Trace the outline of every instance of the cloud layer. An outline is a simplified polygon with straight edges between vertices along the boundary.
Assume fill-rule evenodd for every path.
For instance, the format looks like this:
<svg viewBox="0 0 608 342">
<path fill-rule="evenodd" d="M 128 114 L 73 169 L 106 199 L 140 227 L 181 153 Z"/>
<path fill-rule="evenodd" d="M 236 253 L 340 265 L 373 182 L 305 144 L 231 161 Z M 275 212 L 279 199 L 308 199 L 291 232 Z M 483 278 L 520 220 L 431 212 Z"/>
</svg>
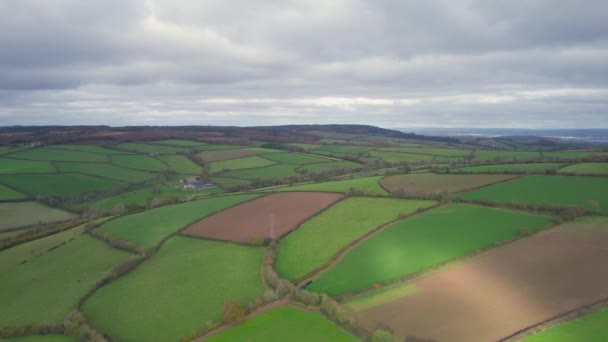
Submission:
<svg viewBox="0 0 608 342">
<path fill-rule="evenodd" d="M 299 123 L 360 123 L 391 127 L 516 127 L 539 128 L 608 127 L 608 20 L 608 1 L 522 0 L 503 1 L 465 0 L 409 1 L 400 0 L 264 1 L 238 0 L 171 1 L 167 0 L 2 0 L 0 6 L 0 125 L 25 124 L 194 125 L 257 125 Z"/>
</svg>

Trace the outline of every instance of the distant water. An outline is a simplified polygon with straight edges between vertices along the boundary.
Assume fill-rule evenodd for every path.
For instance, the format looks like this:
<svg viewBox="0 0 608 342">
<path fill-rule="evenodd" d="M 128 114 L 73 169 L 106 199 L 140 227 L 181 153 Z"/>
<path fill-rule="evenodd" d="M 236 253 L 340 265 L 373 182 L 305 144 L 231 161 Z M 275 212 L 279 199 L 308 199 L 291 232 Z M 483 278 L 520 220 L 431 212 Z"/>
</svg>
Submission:
<svg viewBox="0 0 608 342">
<path fill-rule="evenodd" d="M 538 129 L 513 129 L 491 128 L 399 128 L 398 130 L 409 133 L 412 132 L 417 134 L 435 136 L 462 137 L 477 137 L 481 138 L 485 137 L 490 138 L 504 136 L 532 136 L 558 139 L 562 141 L 588 143 L 608 143 L 608 129 L 546 129 L 542 130 Z"/>
</svg>

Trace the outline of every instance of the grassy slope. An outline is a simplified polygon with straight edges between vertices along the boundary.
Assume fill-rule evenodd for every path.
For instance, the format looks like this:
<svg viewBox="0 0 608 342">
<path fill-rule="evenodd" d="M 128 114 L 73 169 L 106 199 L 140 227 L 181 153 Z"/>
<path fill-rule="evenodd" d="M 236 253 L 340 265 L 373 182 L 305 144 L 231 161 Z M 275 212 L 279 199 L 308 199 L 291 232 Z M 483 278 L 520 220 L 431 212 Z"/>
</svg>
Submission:
<svg viewBox="0 0 608 342">
<path fill-rule="evenodd" d="M 369 152 L 370 156 L 382 159 L 382 160 L 391 163 L 408 162 L 431 161 L 434 157 L 430 155 L 416 154 L 405 153 L 397 152 L 375 151 Z"/>
<path fill-rule="evenodd" d="M 250 168 L 255 168 L 267 166 L 275 164 L 275 162 L 256 156 L 250 156 L 242 158 L 235 159 L 225 160 L 213 162 L 208 164 L 208 168 L 210 173 L 218 173 L 224 171 L 243 169 Z"/>
<path fill-rule="evenodd" d="M 146 155 L 116 155 L 111 158 L 113 164 L 129 168 L 150 171 L 162 171 L 168 168 L 168 166 L 156 159 Z"/>
<path fill-rule="evenodd" d="M 567 342 L 590 341 L 605 341 L 608 334 L 608 308 L 604 309 L 573 320 L 565 322 L 547 330 L 523 339 L 526 342 Z"/>
<path fill-rule="evenodd" d="M 75 217 L 75 215 L 62 210 L 45 206 L 36 202 L 19 202 L 17 203 L 0 203 L 0 229 L 4 228 L 17 227 L 40 223 L 54 222 L 66 220 Z"/>
<path fill-rule="evenodd" d="M 186 140 L 172 139 L 167 139 L 169 140 L 152 141 L 148 142 L 151 144 L 155 144 L 173 146 L 184 147 L 188 147 L 205 145 L 205 143 L 197 141 Z"/>
<path fill-rule="evenodd" d="M 70 162 L 56 162 L 55 164 L 61 172 L 78 172 L 122 181 L 133 182 L 141 182 L 157 177 L 157 174 L 149 172 L 129 169 L 107 163 L 92 163 Z"/>
<path fill-rule="evenodd" d="M 101 146 L 91 145 L 52 145 L 51 148 L 64 149 L 73 150 L 93 153 L 106 154 L 131 154 L 129 152 L 107 148 Z"/>
<path fill-rule="evenodd" d="M 604 178 L 590 177 L 546 176 L 529 176 L 479 189 L 466 193 L 464 197 L 468 199 L 475 199 L 486 198 L 503 203 L 508 203 L 514 201 L 524 203 L 536 203 L 545 202 L 558 205 L 573 205 L 577 204 L 590 207 L 589 200 L 594 200 L 598 202 L 602 210 L 608 210 L 608 179 Z"/>
<path fill-rule="evenodd" d="M 103 154 L 94 153 L 72 150 L 56 149 L 44 147 L 45 148 L 34 148 L 11 154 L 11 157 L 35 160 L 50 161 L 72 161 L 95 162 L 104 162 L 108 160 L 107 156 Z"/>
<path fill-rule="evenodd" d="M 81 193 L 101 191 L 119 188 L 127 185 L 127 183 L 83 174 L 73 173 L 67 173 L 63 174 L 41 174 L 31 175 L 27 174 L 17 175 L 0 175 L 0 182 L 10 186 L 24 193 L 36 195 L 71 195 Z"/>
<path fill-rule="evenodd" d="M 156 193 L 151 189 L 143 189 L 126 193 L 119 195 L 106 198 L 101 201 L 95 203 L 95 207 L 105 210 L 110 210 L 120 203 L 125 204 L 123 205 L 132 204 L 145 205 L 147 200 L 150 198 L 158 198 L 162 199 L 171 196 L 187 197 L 195 195 L 218 194 L 224 191 L 218 187 L 201 190 L 185 190 L 173 188 L 161 189 Z"/>
<path fill-rule="evenodd" d="M 277 162 L 281 163 L 296 164 L 301 164 L 318 163 L 329 162 L 333 160 L 331 159 L 316 156 L 298 153 L 271 153 L 269 154 L 265 154 L 261 156 L 265 158 Z"/>
<path fill-rule="evenodd" d="M 414 193 L 448 193 L 466 190 L 506 180 L 513 177 L 509 175 L 467 175 L 445 174 L 421 173 L 419 174 L 407 174 L 388 176 L 381 181 L 384 187 L 392 191 L 396 191 L 402 189 L 407 192 Z"/>
<path fill-rule="evenodd" d="M 165 155 L 158 158 L 168 164 L 179 174 L 192 174 L 197 175 L 201 173 L 202 169 L 201 167 L 193 162 L 185 156 L 181 155 Z"/>
<path fill-rule="evenodd" d="M 55 173 L 56 171 L 54 167 L 47 161 L 37 161 L 25 160 L 6 158 L 0 158 L 0 174 L 7 174 L 30 173 Z"/>
<path fill-rule="evenodd" d="M 362 167 L 362 165 L 354 162 L 342 161 L 344 162 L 336 161 L 329 161 L 331 162 L 317 163 L 304 165 L 298 168 L 299 171 L 307 170 L 308 173 L 316 172 L 328 169 L 341 169 L 339 168 L 349 169 Z"/>
<path fill-rule="evenodd" d="M 6 342 L 75 342 L 80 341 L 76 338 L 70 337 L 62 335 L 37 335 L 39 336 L 34 336 L 18 337 L 1 339 L 1 341 Z"/>
<path fill-rule="evenodd" d="M 27 262 L 0 272 L 0 326 L 25 325 L 46 322 L 61 322 L 67 313 L 88 290 L 114 265 L 127 258 L 129 254 L 109 247 L 105 243 L 83 234 L 72 241 Z"/>
<path fill-rule="evenodd" d="M 92 323 L 106 332 L 116 340 L 133 341 L 174 341 L 204 327 L 209 322 L 220 322 L 223 303 L 229 300 L 237 300 L 245 304 L 262 295 L 264 290 L 260 275 L 260 267 L 265 249 L 183 237 L 174 237 L 165 243 L 161 249 L 148 261 L 126 276 L 97 291 L 83 306 L 83 310 Z"/>
<path fill-rule="evenodd" d="M 248 195 L 225 196 L 198 200 L 175 205 L 161 207 L 151 210 L 122 217 L 108 222 L 99 227 L 100 232 L 126 240 L 130 241 L 141 247 L 147 248 L 153 246 L 166 236 L 195 221 L 213 213 L 258 196 L 254 194 L 246 194 Z"/>
<path fill-rule="evenodd" d="M 608 174 L 608 163 L 583 163 L 579 164 L 571 165 L 559 170 L 559 173 L 565 173 L 588 174 Z"/>
<path fill-rule="evenodd" d="M 343 330 L 317 312 L 309 312 L 290 306 L 284 306 L 261 313 L 229 329 L 217 334 L 205 341 L 214 342 L 242 341 L 259 342 L 280 342 L 284 341 L 301 342 L 315 341 L 322 342 L 358 341 L 358 339 Z"/>
<path fill-rule="evenodd" d="M 501 159 L 505 160 L 520 159 L 524 159 L 522 160 L 541 157 L 539 152 L 528 152 L 506 151 L 497 151 L 479 150 L 475 152 L 474 159 L 477 160 L 486 160 Z"/>
<path fill-rule="evenodd" d="M 378 184 L 382 176 L 376 176 L 374 177 L 368 177 L 351 179 L 345 180 L 316 183 L 292 186 L 280 188 L 276 189 L 279 191 L 316 191 L 337 192 L 346 193 L 351 187 L 361 191 L 367 194 L 376 195 L 385 195 L 388 193 Z"/>
<path fill-rule="evenodd" d="M 158 145 L 138 143 L 124 143 L 117 145 L 117 147 L 126 150 L 130 151 L 134 151 L 146 153 L 171 154 L 175 154 L 181 152 L 189 150 L 189 147 L 178 147 Z"/>
<path fill-rule="evenodd" d="M 290 164 L 277 164 L 274 165 L 249 169 L 235 170 L 224 173 L 227 177 L 231 177 L 247 179 L 252 179 L 250 180 L 258 179 L 281 178 L 289 177 L 295 175 L 295 169 L 298 168 L 298 165 Z"/>
<path fill-rule="evenodd" d="M 339 202 L 320 214 L 308 220 L 296 230 L 281 240 L 278 246 L 277 269 L 282 277 L 292 280 L 298 279 L 324 265 L 338 252 L 354 240 L 381 225 L 397 218 L 400 213 L 410 213 L 419 208 L 434 205 L 434 201 L 400 200 L 396 199 L 351 197 Z"/>
<path fill-rule="evenodd" d="M 441 148 L 413 148 L 401 147 L 399 148 L 381 148 L 380 151 L 398 152 L 402 152 L 416 154 L 425 154 L 438 156 L 457 157 L 468 156 L 472 152 L 469 150 L 453 149 Z"/>
<path fill-rule="evenodd" d="M 547 170 L 556 170 L 565 164 L 559 163 L 516 163 L 514 164 L 499 164 L 491 165 L 473 166 L 464 168 L 456 169 L 464 172 L 481 173 L 500 173 L 509 172 L 516 173 L 539 172 L 544 172 Z"/>
<path fill-rule="evenodd" d="M 27 197 L 26 195 L 22 194 L 11 189 L 5 186 L 0 184 L 0 200 L 17 200 L 22 199 Z"/>
<path fill-rule="evenodd" d="M 499 209 L 459 204 L 439 208 L 392 225 L 352 250 L 335 266 L 311 284 L 308 288 L 314 291 L 327 293 L 332 296 L 371 287 L 372 283 L 381 283 L 401 277 L 466 254 L 478 249 L 489 246 L 496 242 L 510 239 L 518 236 L 520 227 L 535 229 L 553 222 L 547 217 L 523 214 Z"/>
<path fill-rule="evenodd" d="M 339 153 L 356 154 L 364 153 L 373 149 L 373 147 L 363 146 L 336 145 L 324 145 L 316 149 L 316 151 L 331 152 Z"/>
</svg>

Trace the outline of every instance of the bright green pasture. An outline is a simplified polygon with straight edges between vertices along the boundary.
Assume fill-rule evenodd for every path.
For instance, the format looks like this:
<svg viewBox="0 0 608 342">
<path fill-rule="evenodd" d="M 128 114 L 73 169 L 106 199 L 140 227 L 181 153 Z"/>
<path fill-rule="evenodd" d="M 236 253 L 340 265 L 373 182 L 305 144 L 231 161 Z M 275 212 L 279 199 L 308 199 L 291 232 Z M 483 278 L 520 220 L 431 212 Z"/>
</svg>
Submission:
<svg viewBox="0 0 608 342">
<path fill-rule="evenodd" d="M 298 172 L 304 172 L 305 169 L 309 173 L 318 172 L 330 169 L 349 169 L 362 167 L 362 165 L 354 162 L 342 161 L 337 161 L 333 162 L 329 161 L 331 162 L 317 163 L 304 165 L 298 168 Z"/>
<path fill-rule="evenodd" d="M 116 165 L 134 169 L 149 171 L 162 171 L 169 168 L 167 165 L 157 159 L 154 158 L 147 155 L 115 155 L 111 157 L 112 163 Z"/>
<path fill-rule="evenodd" d="M 380 186 L 379 181 L 383 178 L 380 176 L 376 176 L 370 177 L 348 179 L 344 180 L 314 183 L 284 187 L 276 189 L 279 191 L 313 191 L 336 192 L 345 193 L 353 189 L 357 190 L 369 195 L 387 195 L 388 193 Z"/>
<path fill-rule="evenodd" d="M 240 186 L 250 184 L 250 181 L 241 179 L 234 178 L 218 177 L 212 177 L 211 180 L 213 182 L 221 187 L 228 188 L 236 186 Z"/>
<path fill-rule="evenodd" d="M 77 338 L 60 335 L 33 335 L 31 336 L 8 338 L 1 339 L 1 341 L 6 342 L 75 342 L 79 341 Z"/>
<path fill-rule="evenodd" d="M 146 153 L 167 154 L 175 154 L 179 152 L 187 151 L 190 149 L 187 147 L 179 147 L 159 145 L 148 144 L 140 143 L 124 143 L 117 145 L 117 147 L 128 151 L 133 151 Z"/>
<path fill-rule="evenodd" d="M 11 154 L 10 157 L 34 160 L 49 161 L 71 161 L 94 162 L 104 162 L 108 161 L 108 157 L 104 154 L 86 152 L 82 151 L 61 149 L 57 149 L 50 147 L 44 147 L 40 148 L 34 148 Z"/>
<path fill-rule="evenodd" d="M 234 149 L 218 150 L 214 150 L 199 152 L 196 156 L 207 162 L 211 162 L 230 159 L 244 158 L 245 157 L 262 154 L 265 153 L 254 149 L 249 148 L 247 149 Z"/>
<path fill-rule="evenodd" d="M 0 155 L 3 154 L 11 153 L 16 152 L 27 149 L 30 147 L 22 146 L 0 146 Z"/>
<path fill-rule="evenodd" d="M 393 224 L 348 252 L 337 264 L 308 287 L 312 291 L 326 293 L 333 296 L 370 287 L 375 283 L 381 283 L 402 277 L 491 245 L 497 242 L 517 237 L 521 228 L 536 229 L 554 222 L 550 218 L 542 216 L 523 214 L 505 210 L 464 204 L 456 204 L 435 209 L 415 217 Z"/>
<path fill-rule="evenodd" d="M 197 141 L 187 140 L 171 139 L 167 139 L 169 140 L 151 141 L 147 143 L 151 144 L 166 145 L 170 146 L 187 147 L 191 147 L 205 145 L 205 143 Z"/>
<path fill-rule="evenodd" d="M 604 211 L 608 211 L 608 178 L 593 177 L 565 176 L 550 176 L 532 175 L 493 185 L 468 192 L 463 196 L 467 199 L 488 199 L 502 203 L 518 202 L 519 203 L 534 203 L 536 204 L 545 203 L 564 206 L 569 205 L 580 205 L 594 210 L 597 209 Z M 597 202 L 599 209 L 594 203 L 592 202 Z"/>
<path fill-rule="evenodd" d="M 208 342 L 230 342 L 237 341 L 260 342 L 281 342 L 285 341 L 300 342 L 318 341 L 335 342 L 360 341 L 317 312 L 309 312 L 290 306 L 283 306 L 261 313 L 238 324 L 207 339 Z"/>
<path fill-rule="evenodd" d="M 590 341 L 605 341 L 608 334 L 608 307 L 602 310 L 565 322 L 541 332 L 523 339 L 524 342 L 567 342 Z"/>
<path fill-rule="evenodd" d="M 213 144 L 208 144 L 206 145 L 199 146 L 193 147 L 197 150 L 202 151 L 221 150 L 227 149 L 244 148 L 244 146 L 233 145 Z"/>
<path fill-rule="evenodd" d="M 209 172 L 213 174 L 222 172 L 223 171 L 237 170 L 241 169 L 258 168 L 275 164 L 275 162 L 262 158 L 258 156 L 251 156 L 242 158 L 235 159 L 225 160 L 213 162 L 208 164 L 208 168 Z"/>
<path fill-rule="evenodd" d="M 216 212 L 222 210 L 258 196 L 257 194 L 248 194 L 246 195 L 225 196 L 208 198 L 174 205 L 165 206 L 139 213 L 124 216 L 101 225 L 98 229 L 101 233 L 105 234 L 129 241 L 140 247 L 147 248 L 152 247 L 165 237 L 185 226 Z"/>
<path fill-rule="evenodd" d="M 486 165 L 474 166 L 462 168 L 454 169 L 456 172 L 460 171 L 468 173 L 543 173 L 550 170 L 556 170 L 566 164 L 560 163 L 516 163 L 512 164 L 500 164 Z"/>
<path fill-rule="evenodd" d="M 223 192 L 222 188 L 216 187 L 198 190 L 186 190 L 175 188 L 166 188 L 155 191 L 149 188 L 129 192 L 103 199 L 103 200 L 94 204 L 98 208 L 105 210 L 112 210 L 116 205 L 121 204 L 127 205 L 132 204 L 145 205 L 149 198 L 157 199 L 164 199 L 172 196 L 185 197 L 218 194 Z"/>
<path fill-rule="evenodd" d="M 255 180 L 253 179 L 285 178 L 296 175 L 296 170 L 298 167 L 298 165 L 292 164 L 277 164 L 270 166 L 246 169 L 237 170 L 231 171 L 224 173 L 225 176 L 230 177 Z"/>
<path fill-rule="evenodd" d="M 481 150 L 475 151 L 474 158 L 476 160 L 523 160 L 537 158 L 541 156 L 539 152 L 529 152 L 507 151 L 501 151 Z"/>
<path fill-rule="evenodd" d="M 409 153 L 416 154 L 424 154 L 437 156 L 458 157 L 463 157 L 468 155 L 472 152 L 470 150 L 439 148 L 416 148 L 400 147 L 398 148 L 383 148 L 379 149 L 380 151 L 395 152 Z"/>
<path fill-rule="evenodd" d="M 75 215 L 65 211 L 43 205 L 37 202 L 21 202 L 11 203 L 8 202 L 4 203 L 0 203 L 0 229 L 24 226 L 41 223 L 57 222 L 67 220 L 75 217 Z"/>
<path fill-rule="evenodd" d="M 559 151 L 555 152 L 542 152 L 543 156 L 547 157 L 551 157 L 565 159 L 572 159 L 589 157 L 594 156 L 607 156 L 606 152 L 596 151 Z"/>
<path fill-rule="evenodd" d="M 604 174 L 608 174 L 608 163 L 581 163 L 578 164 L 567 166 L 559 170 L 559 173 L 565 173 L 586 174 L 592 174 L 596 175 Z"/>
<path fill-rule="evenodd" d="M 9 186 L 23 193 L 35 195 L 72 195 L 80 193 L 95 192 L 115 189 L 123 187 L 128 183 L 77 173 L 62 173 L 60 174 L 31 174 L 9 175 L 0 175 L 0 182 Z"/>
<path fill-rule="evenodd" d="M 80 235 L 75 239 L 45 253 L 31 259 L 27 263 L 14 265 L 0 271 L 0 326 L 22 326 L 31 324 L 63 322 L 64 317 L 77 303 L 80 298 L 115 265 L 127 258 L 130 254 L 110 247 L 103 242 L 86 235 Z"/>
<path fill-rule="evenodd" d="M 177 236 L 167 241 L 157 253 L 131 273 L 98 290 L 83 304 L 83 311 L 92 324 L 110 335 L 114 341 L 176 341 L 212 323 L 221 321 L 223 304 L 227 301 L 234 300 L 241 302 L 245 306 L 263 295 L 265 289 L 260 276 L 260 269 L 265 248 L 245 246 L 213 241 Z"/>
<path fill-rule="evenodd" d="M 273 153 L 261 155 L 261 157 L 277 162 L 281 163 L 294 164 L 301 164 L 320 163 L 332 161 L 332 159 L 325 158 L 317 156 L 307 154 L 297 153 L 284 152 L 282 153 Z"/>
<path fill-rule="evenodd" d="M 128 152 L 94 145 L 52 145 L 51 148 L 73 150 L 94 153 L 109 155 L 116 154 L 129 154 L 132 152 Z"/>
<path fill-rule="evenodd" d="M 0 158 L 0 174 L 8 174 L 31 173 L 55 173 L 56 171 L 50 162 L 46 161 L 39 161 L 25 160 L 6 158 Z"/>
<path fill-rule="evenodd" d="M 307 274 L 325 265 L 333 256 L 350 243 L 383 224 L 397 219 L 400 214 L 409 214 L 420 208 L 424 208 L 434 205 L 435 201 L 406 200 L 383 198 L 351 197 L 337 203 L 306 222 L 297 229 L 281 240 L 278 246 L 277 267 L 279 274 L 283 277 L 290 280 L 298 280 Z"/>
<path fill-rule="evenodd" d="M 305 150 L 311 150 L 319 148 L 319 147 L 323 145 L 318 144 L 300 143 L 289 143 L 288 146 L 293 146 L 301 148 Z"/>
<path fill-rule="evenodd" d="M 399 152 L 376 151 L 372 151 L 368 153 L 372 157 L 379 158 L 384 161 L 389 163 L 408 162 L 414 162 L 431 161 L 434 157 L 430 155 L 405 153 Z"/>
<path fill-rule="evenodd" d="M 11 189 L 5 186 L 0 184 L 0 199 L 1 201 L 12 200 L 17 200 L 22 199 L 27 197 L 27 196 Z"/>
<path fill-rule="evenodd" d="M 507 180 L 515 176 L 498 174 L 492 175 L 447 174 L 422 173 L 416 174 L 406 174 L 386 176 L 380 183 L 387 189 L 392 192 L 403 191 L 407 193 L 419 194 L 436 193 L 449 193 L 463 191 Z"/>
<path fill-rule="evenodd" d="M 176 171 L 176 173 L 181 174 L 188 174 L 197 175 L 201 173 L 202 169 L 199 165 L 196 164 L 184 155 L 163 155 L 158 158 L 171 166 L 172 169 Z"/>
<path fill-rule="evenodd" d="M 100 177 L 113 179 L 121 181 L 132 182 L 142 182 L 156 177 L 159 175 L 154 173 L 143 171 L 130 169 L 118 166 L 108 163 L 92 163 L 70 162 L 55 162 L 55 164 L 60 171 L 69 173 L 74 172 L 84 173 Z"/>
<path fill-rule="evenodd" d="M 316 151 L 321 151 L 335 153 L 356 154 L 360 154 L 374 149 L 373 147 L 365 146 L 338 145 L 324 145 L 316 149 Z"/>
</svg>

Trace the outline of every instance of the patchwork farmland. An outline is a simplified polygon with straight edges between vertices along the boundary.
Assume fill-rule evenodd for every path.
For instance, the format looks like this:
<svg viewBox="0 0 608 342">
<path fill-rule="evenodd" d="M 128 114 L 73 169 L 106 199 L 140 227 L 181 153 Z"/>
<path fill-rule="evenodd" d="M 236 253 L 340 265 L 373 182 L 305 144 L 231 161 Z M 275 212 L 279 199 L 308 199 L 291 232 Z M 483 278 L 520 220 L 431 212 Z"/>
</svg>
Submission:
<svg viewBox="0 0 608 342">
<path fill-rule="evenodd" d="M 582 149 L 574 145 L 538 145 L 501 138 L 465 139 L 417 136 L 386 130 L 338 125 L 324 127 L 183 129 L 155 128 L 121 131 L 106 127 L 101 140 L 94 133 L 26 143 L 16 139 L 0 149 L 0 341 L 491 341 L 599 341 L 606 335 L 608 288 L 605 266 L 608 262 L 608 171 L 608 154 L 602 147 Z"/>
</svg>

